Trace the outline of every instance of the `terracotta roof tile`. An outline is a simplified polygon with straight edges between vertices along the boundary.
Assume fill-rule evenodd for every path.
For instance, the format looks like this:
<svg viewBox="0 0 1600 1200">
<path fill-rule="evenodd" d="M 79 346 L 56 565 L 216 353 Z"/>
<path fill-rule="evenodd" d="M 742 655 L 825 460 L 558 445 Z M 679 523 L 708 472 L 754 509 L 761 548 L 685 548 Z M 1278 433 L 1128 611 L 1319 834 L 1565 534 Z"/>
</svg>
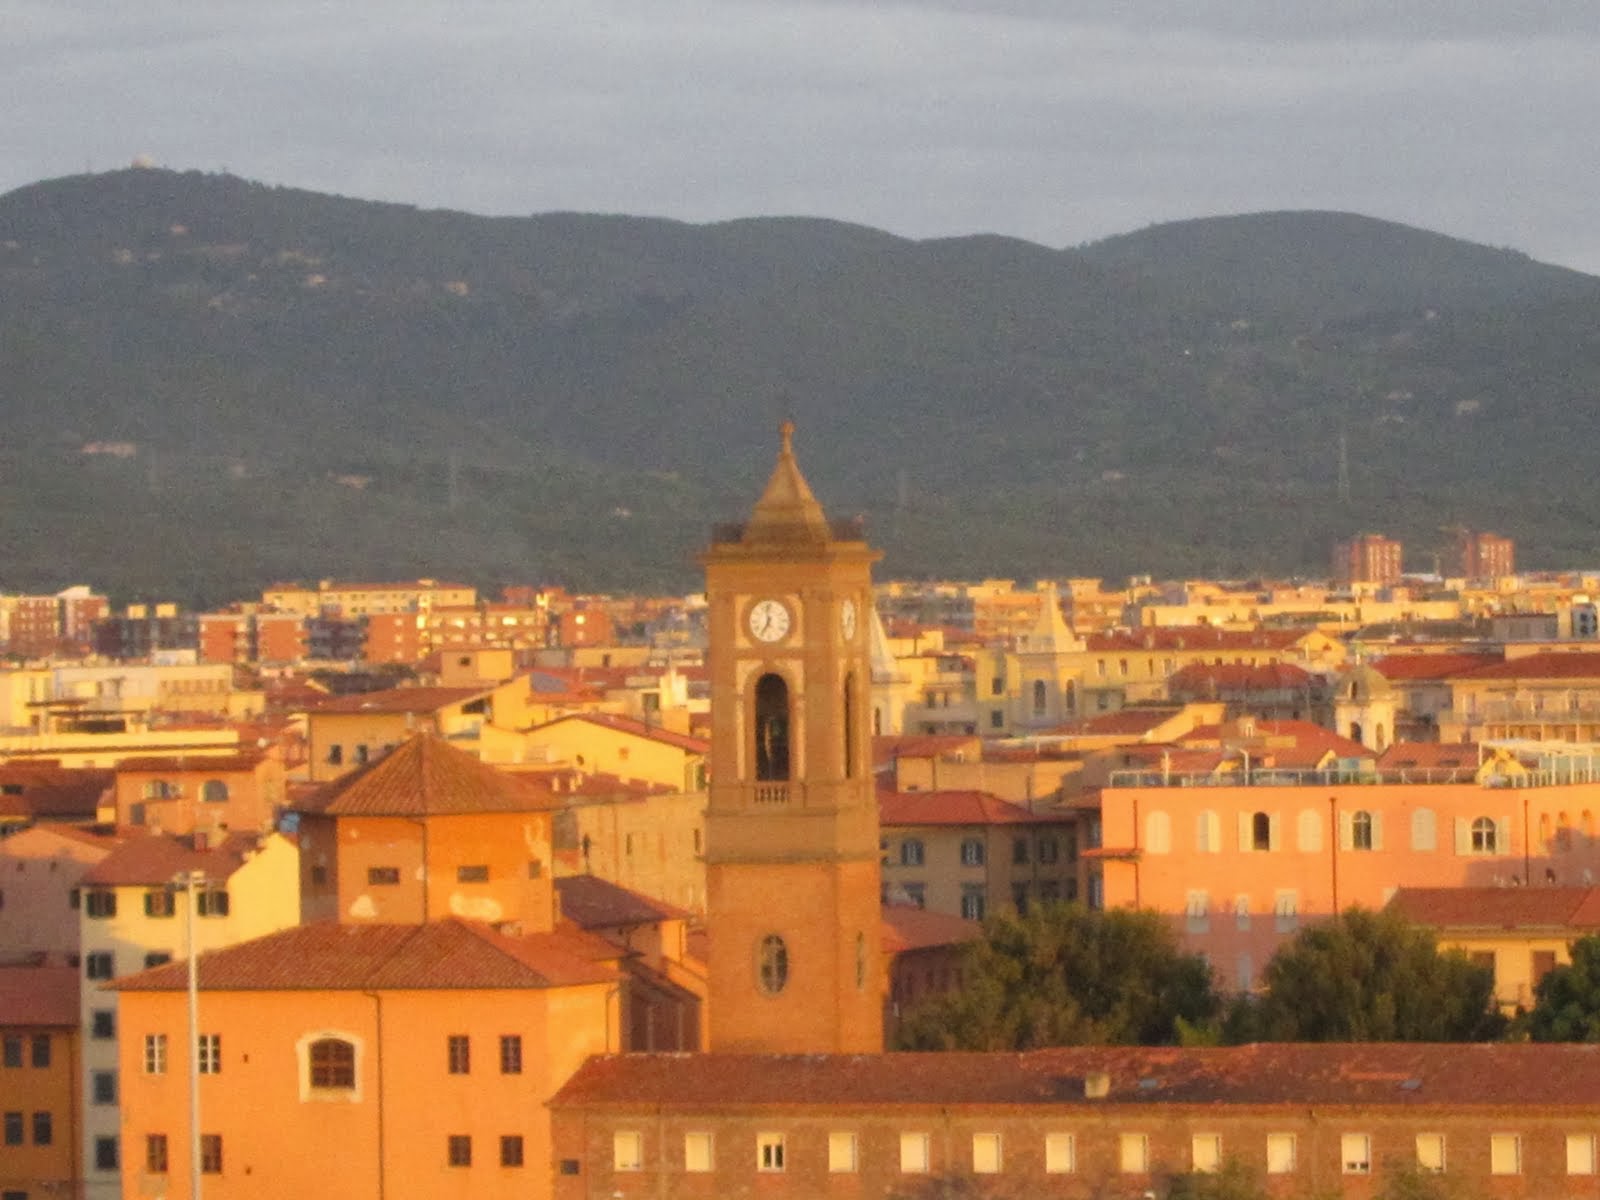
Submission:
<svg viewBox="0 0 1600 1200">
<path fill-rule="evenodd" d="M 1499 654 L 1452 654 L 1408 654 L 1384 656 L 1372 662 L 1371 666 L 1391 682 L 1412 681 L 1416 682 L 1441 681 L 1473 673 L 1486 667 L 1498 664 L 1503 660 Z"/>
<path fill-rule="evenodd" d="M 1570 930 L 1574 931 L 1600 929 L 1600 887 L 1516 887 L 1399 888 L 1389 905 L 1414 923 L 1438 929 L 1488 929 L 1509 930 L 1533 928 Z"/>
<path fill-rule="evenodd" d="M 120 886 L 157 886 L 167 884 L 180 872 L 202 870 L 210 880 L 226 879 L 243 866 L 258 846 L 258 839 L 253 834 L 235 834 L 213 847 L 196 851 L 192 838 L 148 832 L 131 836 L 88 870 L 80 881 L 85 886 L 113 887 Z"/>
<path fill-rule="evenodd" d="M 1085 640 L 1088 652 L 1111 652 L 1149 650 L 1215 650 L 1220 651 L 1273 650 L 1282 651 L 1293 647 L 1307 636 L 1307 631 L 1298 629 L 1270 629 L 1236 630 L 1197 625 L 1152 627 L 1131 631 L 1115 631 L 1089 635 Z"/>
<path fill-rule="evenodd" d="M 982 936 L 982 924 L 946 914 L 930 911 L 911 905 L 885 905 L 882 911 L 883 925 L 882 943 L 885 950 L 894 953 L 954 945 L 975 941 Z"/>
<path fill-rule="evenodd" d="M 544 988 L 607 982 L 617 978 L 615 967 L 598 960 L 590 938 L 561 931 L 516 937 L 498 933 L 487 926 L 454 918 L 418 925 L 317 923 L 293 928 L 199 956 L 199 987 L 207 991 L 495 989 Z M 179 961 L 119 979 L 111 986 L 120 991 L 178 991 L 187 987 L 187 965 Z"/>
<path fill-rule="evenodd" d="M 76 1027 L 80 1021 L 79 1003 L 80 973 L 77 968 L 65 966 L 0 966 L 0 1027 Z"/>
<path fill-rule="evenodd" d="M 101 795 L 114 786 L 114 771 L 95 768 L 70 768 L 30 763 L 0 763 L 0 816 L 52 819 L 94 818 Z"/>
<path fill-rule="evenodd" d="M 1192 663 L 1175 672 L 1166 680 L 1169 692 L 1204 692 L 1210 689 L 1231 690 L 1265 690 L 1306 689 L 1318 681 L 1311 673 L 1294 664 L 1276 663 L 1257 665 L 1229 663 Z"/>
<path fill-rule="evenodd" d="M 581 875 L 556 879 L 555 885 L 560 901 L 562 915 L 583 930 L 686 919 L 690 914 L 684 910 L 591 875 Z"/>
<path fill-rule="evenodd" d="M 179 756 L 140 756 L 121 759 L 116 768 L 117 774 L 142 773 L 226 773 L 254 771 L 267 756 L 252 750 L 233 754 L 208 756 L 197 755 Z"/>
<path fill-rule="evenodd" d="M 1047 1106 L 1054 1112 L 1194 1106 L 1286 1104 L 1352 1106 L 1368 1111 L 1448 1104 L 1480 1106 L 1489 1112 L 1516 1104 L 1588 1112 L 1600 1103 L 1600 1045 L 1481 1044 L 1362 1044 L 1261 1044 L 1222 1048 L 1063 1048 L 1024 1053 L 908 1053 L 849 1055 L 640 1054 L 592 1057 L 549 1102 L 554 1109 L 599 1108 L 620 1111 L 777 1112 L 815 1106 L 926 1110 L 994 1105 Z M 1109 1075 L 1110 1092 L 1103 1100 L 1085 1098 L 1084 1078 L 1099 1071 Z"/>
<path fill-rule="evenodd" d="M 964 826 L 1060 823 L 1062 814 L 1054 812 L 1035 812 L 984 792 L 969 790 L 943 790 L 919 792 L 878 792 L 880 824 L 885 827 L 908 826 Z"/>
<path fill-rule="evenodd" d="M 1480 764 L 1480 749 L 1478 743 L 1395 742 L 1378 759 L 1379 768 L 1386 770 L 1411 767 L 1426 768 L 1460 768 L 1475 772 Z"/>
<path fill-rule="evenodd" d="M 492 812 L 527 812 L 555 808 L 558 804 L 547 784 L 541 785 L 535 777 L 514 775 L 501 771 L 435 736 L 420 733 L 374 761 L 327 784 L 297 802 L 297 811 L 342 816 L 414 816 Z"/>
<path fill-rule="evenodd" d="M 1461 674 L 1472 681 L 1485 680 L 1600 679 L 1600 652 L 1545 652 L 1492 664 Z"/>
</svg>

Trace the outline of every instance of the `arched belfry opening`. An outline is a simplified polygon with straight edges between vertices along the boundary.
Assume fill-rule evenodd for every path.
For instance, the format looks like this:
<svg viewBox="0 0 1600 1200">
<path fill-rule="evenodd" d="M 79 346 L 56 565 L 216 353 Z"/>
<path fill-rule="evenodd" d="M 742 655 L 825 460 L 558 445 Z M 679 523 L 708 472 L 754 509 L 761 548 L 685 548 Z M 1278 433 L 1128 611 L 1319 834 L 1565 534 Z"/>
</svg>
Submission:
<svg viewBox="0 0 1600 1200">
<path fill-rule="evenodd" d="M 756 684 L 754 722 L 756 780 L 761 781 L 786 781 L 790 779 L 790 742 L 789 689 L 783 677 L 775 673 L 761 675 Z"/>
</svg>

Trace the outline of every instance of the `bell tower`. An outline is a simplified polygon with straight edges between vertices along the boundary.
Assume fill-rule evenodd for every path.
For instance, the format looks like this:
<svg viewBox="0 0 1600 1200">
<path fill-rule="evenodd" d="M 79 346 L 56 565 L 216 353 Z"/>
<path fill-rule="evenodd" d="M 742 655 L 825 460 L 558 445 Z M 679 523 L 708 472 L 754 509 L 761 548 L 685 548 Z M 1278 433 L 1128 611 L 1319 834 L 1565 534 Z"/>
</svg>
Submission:
<svg viewBox="0 0 1600 1200">
<path fill-rule="evenodd" d="M 707 904 L 710 934 L 709 1049 L 716 1051 L 776 1053 L 861 1053 L 882 1051 L 883 1029 L 879 824 L 870 764 L 870 646 L 871 566 L 878 558 L 855 523 L 830 524 L 800 471 L 792 451 L 793 424 L 784 423 L 775 468 L 747 523 L 718 527 L 704 555 L 709 616 L 712 736 L 710 793 L 706 821 Z"/>
</svg>

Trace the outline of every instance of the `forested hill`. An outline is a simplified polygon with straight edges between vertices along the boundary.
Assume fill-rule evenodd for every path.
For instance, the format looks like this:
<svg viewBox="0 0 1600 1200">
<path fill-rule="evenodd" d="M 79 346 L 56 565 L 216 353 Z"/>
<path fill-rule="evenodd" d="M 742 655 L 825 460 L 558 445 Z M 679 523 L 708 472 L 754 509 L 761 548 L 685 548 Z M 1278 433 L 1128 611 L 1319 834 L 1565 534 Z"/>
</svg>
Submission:
<svg viewBox="0 0 1600 1200">
<path fill-rule="evenodd" d="M 492 219 L 320 195 L 217 175 L 133 170 L 46 182 L 0 197 L 0 420 L 0 590 L 93 582 L 117 594 L 215 602 L 283 576 L 449 574 L 481 583 L 538 579 L 591 588 L 693 587 L 693 553 L 712 521 L 741 517 L 770 465 L 779 418 L 796 418 L 803 465 L 830 510 L 865 513 L 890 575 L 1178 574 L 1321 570 L 1330 539 L 1370 526 L 1407 539 L 1416 568 L 1457 522 L 1515 535 L 1528 565 L 1600 562 L 1587 434 L 1600 396 L 1600 280 L 1496 250 L 1346 213 L 1279 213 L 1179 222 L 1064 251 L 992 236 L 916 242 L 829 220 L 762 218 L 699 226 L 655 219 L 567 214 Z M 1348 464 L 1349 501 L 1338 496 L 1340 441 Z"/>
</svg>

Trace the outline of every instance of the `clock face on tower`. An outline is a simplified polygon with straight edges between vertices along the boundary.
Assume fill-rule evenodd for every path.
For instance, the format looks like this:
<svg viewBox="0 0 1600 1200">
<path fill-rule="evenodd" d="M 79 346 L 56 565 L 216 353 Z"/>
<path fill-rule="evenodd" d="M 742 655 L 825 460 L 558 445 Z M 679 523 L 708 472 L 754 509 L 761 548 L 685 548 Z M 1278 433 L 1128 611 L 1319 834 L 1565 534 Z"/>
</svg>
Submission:
<svg viewBox="0 0 1600 1200">
<path fill-rule="evenodd" d="M 857 626 L 857 612 L 854 600 L 848 598 L 843 601 L 840 611 L 840 626 L 843 639 L 848 642 L 854 640 Z"/>
<path fill-rule="evenodd" d="M 788 608 L 781 601 L 774 599 L 765 599 L 758 602 L 751 608 L 748 619 L 748 627 L 752 636 L 759 641 L 769 643 L 780 641 L 788 634 L 792 623 Z"/>
</svg>

